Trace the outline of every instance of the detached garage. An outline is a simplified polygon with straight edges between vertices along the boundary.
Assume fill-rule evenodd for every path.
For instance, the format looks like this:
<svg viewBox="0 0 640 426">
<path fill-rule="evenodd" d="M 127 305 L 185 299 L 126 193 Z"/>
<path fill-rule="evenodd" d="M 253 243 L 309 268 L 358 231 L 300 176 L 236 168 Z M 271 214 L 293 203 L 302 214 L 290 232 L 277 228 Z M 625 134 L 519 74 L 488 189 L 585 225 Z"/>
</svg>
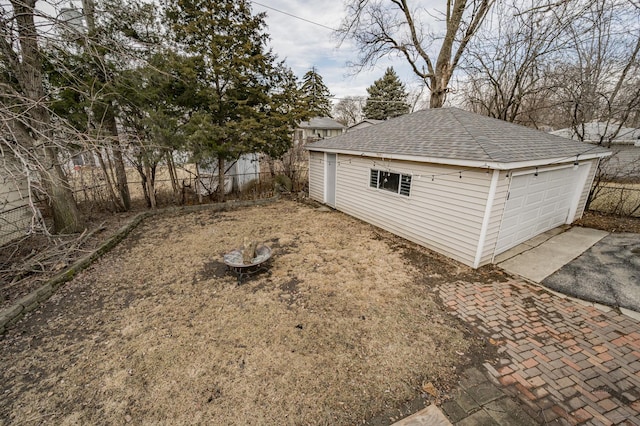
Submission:
<svg viewBox="0 0 640 426">
<path fill-rule="evenodd" d="M 492 262 L 496 255 L 549 229 L 572 222 L 581 217 L 600 158 L 610 155 L 606 149 L 556 136 L 514 124 L 453 108 L 442 108 L 416 112 L 366 128 L 309 144 L 309 197 L 476 268 Z"/>
</svg>

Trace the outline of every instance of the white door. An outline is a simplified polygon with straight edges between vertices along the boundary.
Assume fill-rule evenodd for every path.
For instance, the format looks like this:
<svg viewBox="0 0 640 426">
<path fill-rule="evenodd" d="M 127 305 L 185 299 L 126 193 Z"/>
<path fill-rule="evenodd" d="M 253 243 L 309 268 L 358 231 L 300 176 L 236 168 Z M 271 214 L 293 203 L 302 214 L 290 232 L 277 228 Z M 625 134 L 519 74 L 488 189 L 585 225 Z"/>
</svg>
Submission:
<svg viewBox="0 0 640 426">
<path fill-rule="evenodd" d="M 497 243 L 495 254 L 498 254 L 541 233 L 566 223 L 573 203 L 576 202 L 576 193 L 582 173 L 581 173 L 571 167 L 554 170 L 527 174 L 512 177 Z"/>
<path fill-rule="evenodd" d="M 326 167 L 325 174 L 326 178 L 325 185 L 325 203 L 335 208 L 335 200 L 336 178 L 336 154 L 332 154 L 326 153 Z"/>
</svg>

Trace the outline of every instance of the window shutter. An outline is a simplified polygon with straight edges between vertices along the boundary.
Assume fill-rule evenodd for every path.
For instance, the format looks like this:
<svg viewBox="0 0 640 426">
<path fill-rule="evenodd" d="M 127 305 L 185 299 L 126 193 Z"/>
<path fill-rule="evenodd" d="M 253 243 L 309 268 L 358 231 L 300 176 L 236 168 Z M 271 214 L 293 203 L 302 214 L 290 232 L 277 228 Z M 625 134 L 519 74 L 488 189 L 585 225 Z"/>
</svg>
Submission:
<svg viewBox="0 0 640 426">
<path fill-rule="evenodd" d="M 374 188 L 378 188 L 378 170 L 373 170 L 372 168 L 371 172 L 370 181 L 370 186 Z"/>
<path fill-rule="evenodd" d="M 409 175 L 402 175 L 401 177 L 400 190 L 400 192 L 399 190 L 400 195 L 408 196 L 410 195 L 411 181 L 411 176 Z"/>
</svg>

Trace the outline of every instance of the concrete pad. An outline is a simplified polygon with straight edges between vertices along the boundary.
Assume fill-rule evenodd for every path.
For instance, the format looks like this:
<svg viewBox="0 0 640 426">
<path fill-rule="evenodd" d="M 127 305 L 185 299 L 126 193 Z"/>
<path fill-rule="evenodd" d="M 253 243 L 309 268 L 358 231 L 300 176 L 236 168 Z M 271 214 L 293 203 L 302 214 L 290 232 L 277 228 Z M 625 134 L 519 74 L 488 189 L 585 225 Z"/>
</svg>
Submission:
<svg viewBox="0 0 640 426">
<path fill-rule="evenodd" d="M 432 404 L 420 411 L 393 424 L 393 426 L 452 426 L 452 424 L 446 417 L 438 407 Z"/>
<path fill-rule="evenodd" d="M 555 236 L 563 233 L 572 228 L 568 225 L 564 225 L 559 227 L 554 228 L 536 236 L 522 243 L 531 246 L 536 247 L 547 241 Z"/>
<path fill-rule="evenodd" d="M 538 283 L 580 255 L 603 238 L 608 235 L 608 232 L 589 228 L 573 227 L 565 232 L 552 236 L 541 244 L 497 264 L 502 268 L 509 272 L 522 276 Z"/>
<path fill-rule="evenodd" d="M 474 413 L 470 416 L 457 423 L 457 426 L 502 426 L 494 419 L 484 410 L 481 410 Z"/>
<path fill-rule="evenodd" d="M 640 321 L 640 312 L 638 312 L 628 309 L 624 308 L 620 308 L 621 313 L 637 321 Z"/>
<path fill-rule="evenodd" d="M 492 402 L 484 406 L 484 410 L 500 425 L 509 426 L 535 426 L 539 424 L 528 415 L 524 412 L 522 408 L 512 400 L 508 398 L 506 398 L 499 401 Z"/>
<path fill-rule="evenodd" d="M 486 382 L 470 388 L 466 390 L 469 395 L 481 406 L 501 398 L 505 395 L 499 389 L 490 382 L 486 380 Z"/>
<path fill-rule="evenodd" d="M 441 406 L 442 411 L 446 414 L 447 418 L 454 423 L 456 423 L 465 418 L 468 417 L 468 413 L 464 409 L 459 406 L 455 400 L 451 400 L 444 402 Z"/>
<path fill-rule="evenodd" d="M 557 235 L 561 234 L 571 227 L 564 225 L 559 227 L 551 229 L 528 240 L 496 256 L 495 263 L 500 263 L 511 258 L 540 245 Z"/>
<path fill-rule="evenodd" d="M 514 247 L 500 254 L 495 257 L 495 264 L 499 264 L 520 254 L 532 249 L 533 247 L 526 244 L 526 242 Z"/>
</svg>

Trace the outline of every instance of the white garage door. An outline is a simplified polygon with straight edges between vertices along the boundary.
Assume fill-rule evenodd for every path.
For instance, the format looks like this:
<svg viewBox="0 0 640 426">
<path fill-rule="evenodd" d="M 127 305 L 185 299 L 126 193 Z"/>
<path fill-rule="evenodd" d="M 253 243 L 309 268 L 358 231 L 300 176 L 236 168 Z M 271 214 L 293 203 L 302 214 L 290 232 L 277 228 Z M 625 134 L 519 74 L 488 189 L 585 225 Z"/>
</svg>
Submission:
<svg viewBox="0 0 640 426">
<path fill-rule="evenodd" d="M 566 223 L 575 194 L 578 178 L 582 174 L 570 167 L 536 174 L 527 174 L 512 177 L 509 193 L 509 197 L 506 204 L 495 253 L 498 254 L 543 232 Z"/>
</svg>

